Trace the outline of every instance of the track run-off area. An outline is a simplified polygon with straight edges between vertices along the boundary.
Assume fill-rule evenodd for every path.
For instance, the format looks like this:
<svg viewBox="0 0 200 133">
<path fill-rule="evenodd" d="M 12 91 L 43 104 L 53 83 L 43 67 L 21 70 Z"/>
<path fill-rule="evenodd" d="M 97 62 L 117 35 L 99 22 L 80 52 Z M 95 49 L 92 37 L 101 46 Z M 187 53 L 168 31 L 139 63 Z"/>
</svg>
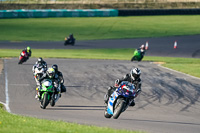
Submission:
<svg viewBox="0 0 200 133">
<path fill-rule="evenodd" d="M 54 107 L 49 106 L 44 110 L 40 108 L 39 103 L 35 98 L 35 90 L 36 84 L 32 72 L 32 65 L 36 62 L 37 58 L 32 58 L 23 64 L 18 66 L 18 58 L 13 58 L 11 59 L 4 59 L 3 62 L 4 67 L 0 77 L 0 101 L 8 106 L 7 108 L 11 113 L 40 118 L 54 120 L 62 120 L 68 122 L 73 122 L 83 124 L 107 127 L 118 129 L 138 130 L 150 133 L 199 133 L 200 129 L 200 87 L 199 85 L 200 79 L 189 76 L 185 74 L 170 70 L 150 62 L 135 62 L 115 60 L 65 59 L 45 59 L 49 67 L 54 64 L 59 65 L 59 70 L 63 73 L 67 90 L 58 101 Z M 119 78 L 130 72 L 132 67 L 137 67 L 141 69 L 142 73 L 141 77 L 142 81 L 142 92 L 135 100 L 136 104 L 134 107 L 130 107 L 124 112 L 120 116 L 117 120 L 113 119 L 105 119 L 104 114 L 105 106 L 103 98 L 109 86 L 114 84 L 114 81 Z M 172 56 L 181 57 L 191 57 L 196 53 L 196 58 L 198 58 L 198 44 L 200 36 L 194 36 L 192 43 L 186 43 L 190 40 L 185 40 L 187 37 L 179 38 L 177 52 L 173 48 L 173 38 L 139 39 L 130 39 L 122 40 L 121 44 L 127 44 L 127 47 L 139 47 L 141 43 L 150 40 L 149 43 L 150 48 L 146 55 Z M 103 48 L 116 48 L 114 47 L 120 48 L 120 46 L 110 42 L 120 42 L 120 40 L 109 40 L 107 46 L 106 43 L 102 43 Z M 77 42 L 77 47 L 75 44 L 74 48 L 83 47 L 89 47 L 90 43 L 86 44 L 84 40 L 83 42 Z M 17 45 L 13 42 L 8 42 L 7 48 L 13 48 Z M 100 42 L 94 41 L 97 45 L 93 42 L 91 46 L 92 47 L 100 48 Z M 18 48 L 24 48 L 25 43 L 21 45 L 18 41 Z M 169 40 L 162 43 L 158 43 L 164 39 Z M 0 48 L 6 48 L 0 44 Z M 73 46 L 67 46 L 64 48 L 70 48 Z M 171 42 L 170 47 L 166 44 Z M 48 48 L 52 48 L 50 44 Z M 124 43 L 125 40 L 129 43 Z M 190 38 L 193 36 L 187 36 Z"/>
</svg>

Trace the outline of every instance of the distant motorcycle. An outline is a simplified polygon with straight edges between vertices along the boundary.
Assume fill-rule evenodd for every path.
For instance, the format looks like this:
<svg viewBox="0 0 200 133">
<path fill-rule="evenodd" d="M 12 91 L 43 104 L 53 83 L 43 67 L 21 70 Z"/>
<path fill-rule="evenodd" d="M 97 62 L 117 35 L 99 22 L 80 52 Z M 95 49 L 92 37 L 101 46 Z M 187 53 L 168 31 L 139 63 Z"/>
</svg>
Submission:
<svg viewBox="0 0 200 133">
<path fill-rule="evenodd" d="M 22 51 L 19 57 L 19 61 L 18 64 L 21 64 L 27 61 L 28 59 L 28 53 L 26 51 Z"/>
<path fill-rule="evenodd" d="M 75 38 L 70 39 L 70 38 L 65 37 L 65 41 L 64 45 L 66 46 L 67 45 L 74 45 L 75 43 Z"/>
<path fill-rule="evenodd" d="M 51 107 L 52 106 L 54 106 L 56 102 L 57 102 L 60 97 L 60 94 L 55 93 L 55 88 L 54 88 L 52 80 L 46 79 L 45 78 L 42 82 L 41 90 L 39 91 L 40 95 L 40 100 L 39 98 L 40 103 L 40 107 L 43 109 L 47 109 L 46 108 L 50 102 Z M 60 87 L 59 85 L 58 87 Z"/>
<path fill-rule="evenodd" d="M 137 61 L 141 61 L 142 60 L 144 55 L 141 54 L 143 53 L 139 50 L 137 48 L 134 52 L 134 54 L 132 58 L 131 57 L 131 61 L 135 61 L 133 60 Z"/>
<path fill-rule="evenodd" d="M 104 115 L 107 118 L 111 118 L 113 116 L 114 119 L 117 119 L 120 115 L 120 114 L 126 110 L 131 103 L 134 97 L 135 93 L 135 89 L 134 85 L 127 81 L 122 81 L 124 82 L 121 82 L 120 86 L 112 93 L 108 101 L 108 104 L 105 110 Z"/>
</svg>

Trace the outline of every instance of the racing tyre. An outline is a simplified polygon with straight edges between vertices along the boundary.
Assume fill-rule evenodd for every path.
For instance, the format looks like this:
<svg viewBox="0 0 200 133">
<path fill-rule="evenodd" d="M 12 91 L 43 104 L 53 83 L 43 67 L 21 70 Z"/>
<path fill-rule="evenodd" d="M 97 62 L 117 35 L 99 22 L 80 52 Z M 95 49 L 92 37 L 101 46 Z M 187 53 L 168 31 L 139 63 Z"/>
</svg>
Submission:
<svg viewBox="0 0 200 133">
<path fill-rule="evenodd" d="M 43 109 L 46 109 L 46 107 L 48 104 L 49 103 L 48 98 L 48 94 L 46 92 L 44 95 L 44 98 L 42 99 L 40 107 Z"/>
<path fill-rule="evenodd" d="M 55 100 L 52 99 L 50 102 L 50 104 L 52 107 L 55 106 Z"/>
<path fill-rule="evenodd" d="M 18 64 L 22 64 L 21 59 L 18 63 Z"/>
<path fill-rule="evenodd" d="M 131 59 L 131 61 L 137 60 L 136 59 L 136 57 L 134 55 Z"/>
<path fill-rule="evenodd" d="M 116 119 L 119 117 L 122 112 L 123 108 L 124 108 L 125 102 L 122 98 L 119 98 L 115 104 L 114 107 L 114 111 L 113 118 Z"/>
</svg>

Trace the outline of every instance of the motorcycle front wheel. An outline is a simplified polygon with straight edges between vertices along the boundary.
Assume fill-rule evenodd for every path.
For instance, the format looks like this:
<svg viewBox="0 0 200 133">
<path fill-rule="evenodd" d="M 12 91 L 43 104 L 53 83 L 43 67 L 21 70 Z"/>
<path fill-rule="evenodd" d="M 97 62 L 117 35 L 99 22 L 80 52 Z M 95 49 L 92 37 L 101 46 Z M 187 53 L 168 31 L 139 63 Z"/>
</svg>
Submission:
<svg viewBox="0 0 200 133">
<path fill-rule="evenodd" d="M 125 105 L 125 102 L 123 98 L 119 98 L 115 104 L 114 107 L 114 111 L 113 118 L 116 119 L 119 117 L 122 112 L 123 109 Z"/>
<path fill-rule="evenodd" d="M 50 101 L 50 104 L 52 107 L 55 106 L 55 101 L 54 97 L 55 97 L 54 94 Z"/>
<path fill-rule="evenodd" d="M 131 59 L 131 61 L 137 60 L 135 56 L 134 55 Z"/>
<path fill-rule="evenodd" d="M 45 93 L 43 99 L 41 101 L 41 105 L 39 106 L 43 109 L 46 109 L 46 105 L 47 106 L 49 102 L 48 97 L 48 93 Z"/>
</svg>

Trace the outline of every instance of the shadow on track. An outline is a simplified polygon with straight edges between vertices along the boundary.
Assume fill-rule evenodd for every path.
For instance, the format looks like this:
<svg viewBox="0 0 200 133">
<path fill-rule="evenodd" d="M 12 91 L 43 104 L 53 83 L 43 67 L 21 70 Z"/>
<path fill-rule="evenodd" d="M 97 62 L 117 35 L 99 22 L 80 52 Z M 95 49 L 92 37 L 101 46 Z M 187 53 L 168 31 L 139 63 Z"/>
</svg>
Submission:
<svg viewBox="0 0 200 133">
<path fill-rule="evenodd" d="M 105 110 L 105 106 L 84 106 L 70 105 L 58 105 L 52 108 L 47 108 L 47 110 L 94 110 L 92 111 L 97 110 L 99 111 L 100 110 Z"/>
<path fill-rule="evenodd" d="M 152 120 L 146 120 L 132 119 L 121 119 L 119 120 L 132 121 L 145 122 L 149 122 L 158 123 L 162 123 L 171 124 L 175 124 L 188 125 L 195 125 L 199 126 L 200 124 L 200 123 L 196 123 L 182 122 L 178 122 L 170 121 L 166 121 Z"/>
<path fill-rule="evenodd" d="M 150 105 L 154 105 L 155 102 L 158 102 L 166 106 L 179 103 L 177 104 L 181 105 L 181 108 L 178 110 L 181 111 L 186 111 L 192 106 L 196 104 L 200 101 L 200 88 L 199 84 L 190 82 L 191 81 L 187 81 L 187 79 L 183 77 L 178 77 L 172 74 L 167 72 L 163 72 L 159 69 L 155 68 L 151 68 L 151 70 L 150 71 L 155 74 L 151 77 L 147 76 L 145 77 L 144 81 L 146 81 L 146 86 L 148 91 L 144 91 L 141 93 L 144 98 L 144 101 L 147 103 L 142 105 L 138 108 L 143 108 L 146 106 Z M 145 90 L 145 87 L 143 87 L 143 90 Z"/>
</svg>

